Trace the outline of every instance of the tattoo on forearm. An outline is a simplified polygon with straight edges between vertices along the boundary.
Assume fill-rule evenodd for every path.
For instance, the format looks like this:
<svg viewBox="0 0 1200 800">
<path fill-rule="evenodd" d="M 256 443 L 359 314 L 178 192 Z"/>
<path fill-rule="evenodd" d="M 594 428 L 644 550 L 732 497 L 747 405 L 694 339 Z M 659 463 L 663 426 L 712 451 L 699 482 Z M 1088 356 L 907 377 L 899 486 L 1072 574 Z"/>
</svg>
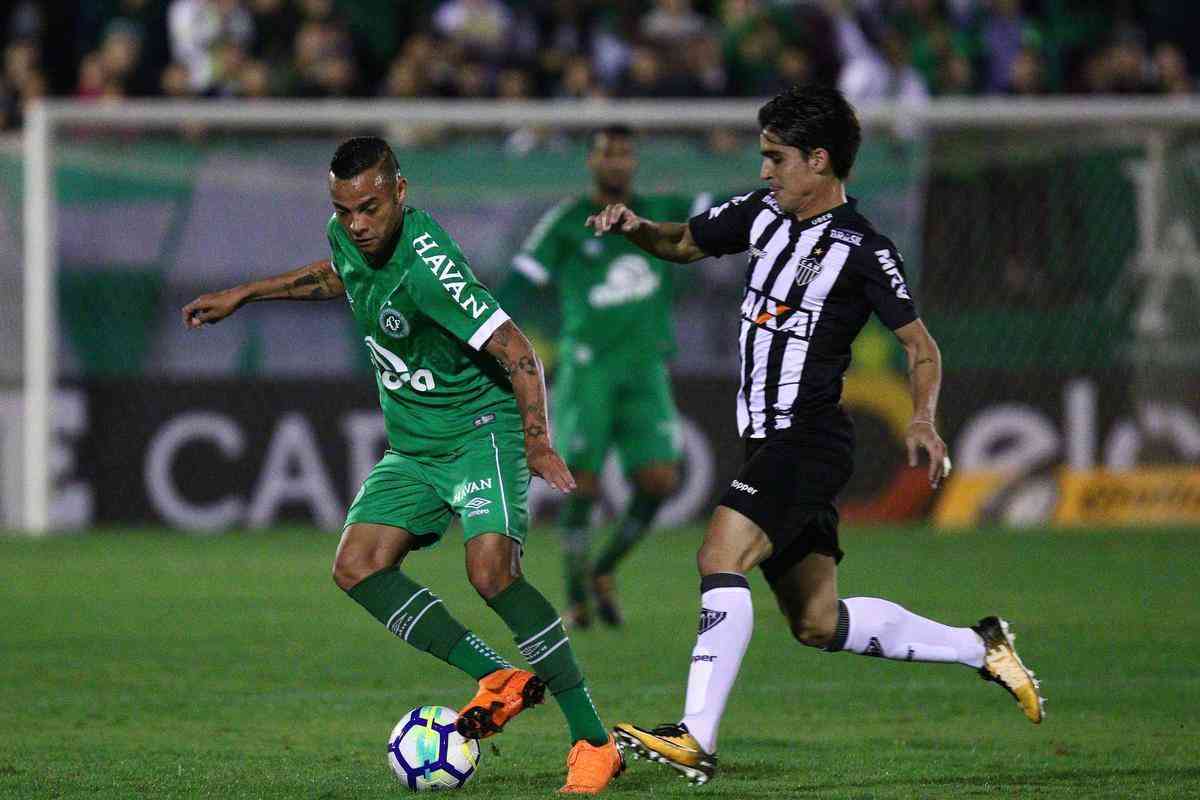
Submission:
<svg viewBox="0 0 1200 800">
<path fill-rule="evenodd" d="M 537 375 L 538 370 L 535 359 L 529 355 L 524 355 L 519 358 L 516 366 L 518 370 L 529 375 Z"/>
<path fill-rule="evenodd" d="M 540 438 L 545 436 L 545 427 L 537 423 L 533 423 L 526 426 L 524 430 L 527 439 Z"/>
<path fill-rule="evenodd" d="M 326 273 L 324 267 L 319 267 L 301 274 L 285 286 L 288 297 L 302 299 L 329 299 L 337 294 Z"/>
</svg>

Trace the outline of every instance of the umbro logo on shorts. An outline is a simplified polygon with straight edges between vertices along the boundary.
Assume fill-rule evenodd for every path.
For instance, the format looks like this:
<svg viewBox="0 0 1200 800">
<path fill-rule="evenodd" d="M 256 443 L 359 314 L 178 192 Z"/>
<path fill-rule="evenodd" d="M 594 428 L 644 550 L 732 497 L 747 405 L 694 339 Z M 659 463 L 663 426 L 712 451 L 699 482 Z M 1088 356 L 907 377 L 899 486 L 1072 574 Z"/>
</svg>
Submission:
<svg viewBox="0 0 1200 800">
<path fill-rule="evenodd" d="M 477 496 L 464 503 L 464 506 L 470 510 L 467 514 L 468 518 L 485 515 L 491 512 L 488 506 L 492 505 L 492 501 L 486 498 Z"/>
<path fill-rule="evenodd" d="M 731 484 L 732 488 L 746 493 L 753 496 L 759 491 L 758 489 L 738 480 L 734 480 Z"/>
</svg>

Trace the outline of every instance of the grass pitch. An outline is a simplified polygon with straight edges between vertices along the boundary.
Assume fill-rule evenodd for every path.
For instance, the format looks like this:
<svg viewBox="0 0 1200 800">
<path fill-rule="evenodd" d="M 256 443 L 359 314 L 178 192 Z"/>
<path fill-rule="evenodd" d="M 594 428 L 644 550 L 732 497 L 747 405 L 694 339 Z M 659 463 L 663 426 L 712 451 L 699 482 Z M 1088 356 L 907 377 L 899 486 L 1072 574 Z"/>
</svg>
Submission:
<svg viewBox="0 0 1200 800">
<path fill-rule="evenodd" d="M 1038 728 L 1029 724 L 1006 693 L 954 665 L 906 664 L 810 650 L 792 642 L 761 577 L 753 578 L 758 624 L 722 729 L 719 776 L 696 790 L 663 768 L 638 760 L 611 788 L 611 797 L 1056 798 L 1200 797 L 1200 627 L 1200 534 L 1194 531 L 1060 533 L 979 531 L 962 537 L 936 536 L 921 528 L 843 532 L 842 595 L 879 595 L 951 624 L 967 624 L 990 612 L 1012 619 L 1023 658 L 1044 680 L 1048 717 Z M 296 529 L 200 539 L 142 530 L 34 542 L 0 537 L 0 798 L 382 798 L 406 795 L 384 763 L 385 738 L 403 711 L 425 702 L 459 706 L 474 690 L 468 678 L 399 642 L 334 587 L 328 575 L 335 538 Z M 695 627 L 697 591 L 693 554 L 700 530 L 660 532 L 637 552 L 620 577 L 629 623 L 624 631 L 596 630 L 573 637 L 606 723 L 627 719 L 647 724 L 678 719 Z M 462 795 L 499 800 L 551 795 L 565 776 L 566 729 L 553 703 L 523 715 L 508 732 L 484 743 L 482 769 Z M 411 559 L 407 570 L 439 592 L 452 612 L 511 658 L 512 638 L 466 584 L 457 537 Z M 526 572 L 554 600 L 561 596 L 557 541 L 541 530 L 531 537 Z"/>
</svg>

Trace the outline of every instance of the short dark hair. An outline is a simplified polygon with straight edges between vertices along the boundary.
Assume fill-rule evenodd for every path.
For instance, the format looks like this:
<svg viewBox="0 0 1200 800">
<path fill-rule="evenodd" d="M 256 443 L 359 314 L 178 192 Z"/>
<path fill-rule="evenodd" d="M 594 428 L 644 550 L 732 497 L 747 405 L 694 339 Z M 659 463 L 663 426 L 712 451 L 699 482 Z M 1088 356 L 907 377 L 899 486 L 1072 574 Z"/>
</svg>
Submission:
<svg viewBox="0 0 1200 800">
<path fill-rule="evenodd" d="M 843 180 L 849 175 L 861 142 L 861 129 L 854 109 L 837 88 L 819 84 L 796 85 L 765 103 L 758 113 L 758 121 L 761 128 L 775 135 L 786 145 L 798 148 L 806 156 L 818 147 L 829 152 L 835 176 Z"/>
<path fill-rule="evenodd" d="M 635 132 L 631 126 L 621 123 L 614 123 L 592 130 L 588 139 L 589 145 L 589 149 L 595 149 L 599 136 L 631 138 L 635 136 Z"/>
<path fill-rule="evenodd" d="M 386 141 L 378 137 L 368 136 L 348 139 L 339 146 L 330 162 L 330 170 L 336 179 L 342 180 L 350 179 L 373 167 L 380 166 L 383 173 L 393 180 L 399 171 L 395 155 Z"/>
</svg>

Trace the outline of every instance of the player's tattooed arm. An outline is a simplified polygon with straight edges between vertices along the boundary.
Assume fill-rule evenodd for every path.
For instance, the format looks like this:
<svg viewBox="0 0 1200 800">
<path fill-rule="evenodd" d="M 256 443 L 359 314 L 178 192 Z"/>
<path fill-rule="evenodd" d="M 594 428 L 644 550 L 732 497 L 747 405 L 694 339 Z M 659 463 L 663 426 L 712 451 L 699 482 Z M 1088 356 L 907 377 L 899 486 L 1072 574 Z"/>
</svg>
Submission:
<svg viewBox="0 0 1200 800">
<path fill-rule="evenodd" d="M 612 232 L 620 233 L 640 248 L 659 258 L 678 263 L 689 263 L 705 258 L 708 254 L 701 250 L 692 237 L 689 225 L 685 223 L 657 222 L 639 216 L 622 204 L 611 204 L 587 219 L 585 225 L 592 228 L 597 236 Z"/>
<path fill-rule="evenodd" d="M 486 351 L 496 358 L 509 374 L 523 427 L 527 459 L 532 473 L 541 477 L 560 491 L 569 492 L 575 488 L 575 482 L 564 462 L 551 446 L 544 375 L 540 361 L 527 338 L 511 320 L 506 320 L 492 335 L 485 346 Z"/>
<path fill-rule="evenodd" d="M 204 324 L 215 324 L 249 302 L 286 299 L 305 300 L 324 300 L 342 296 L 345 291 L 344 286 L 329 260 L 321 260 L 276 276 L 244 284 L 228 289 L 203 295 L 190 302 L 182 308 L 183 322 L 187 328 L 197 328 Z"/>
<path fill-rule="evenodd" d="M 919 449 L 924 449 L 929 454 L 929 481 L 935 488 L 949 472 L 950 464 L 947 447 L 937 432 L 935 423 L 942 373 L 940 350 L 922 321 L 918 319 L 897 329 L 895 333 L 906 351 L 908 362 L 909 385 L 913 400 L 913 416 L 905 436 L 910 466 L 917 466 Z"/>
</svg>

